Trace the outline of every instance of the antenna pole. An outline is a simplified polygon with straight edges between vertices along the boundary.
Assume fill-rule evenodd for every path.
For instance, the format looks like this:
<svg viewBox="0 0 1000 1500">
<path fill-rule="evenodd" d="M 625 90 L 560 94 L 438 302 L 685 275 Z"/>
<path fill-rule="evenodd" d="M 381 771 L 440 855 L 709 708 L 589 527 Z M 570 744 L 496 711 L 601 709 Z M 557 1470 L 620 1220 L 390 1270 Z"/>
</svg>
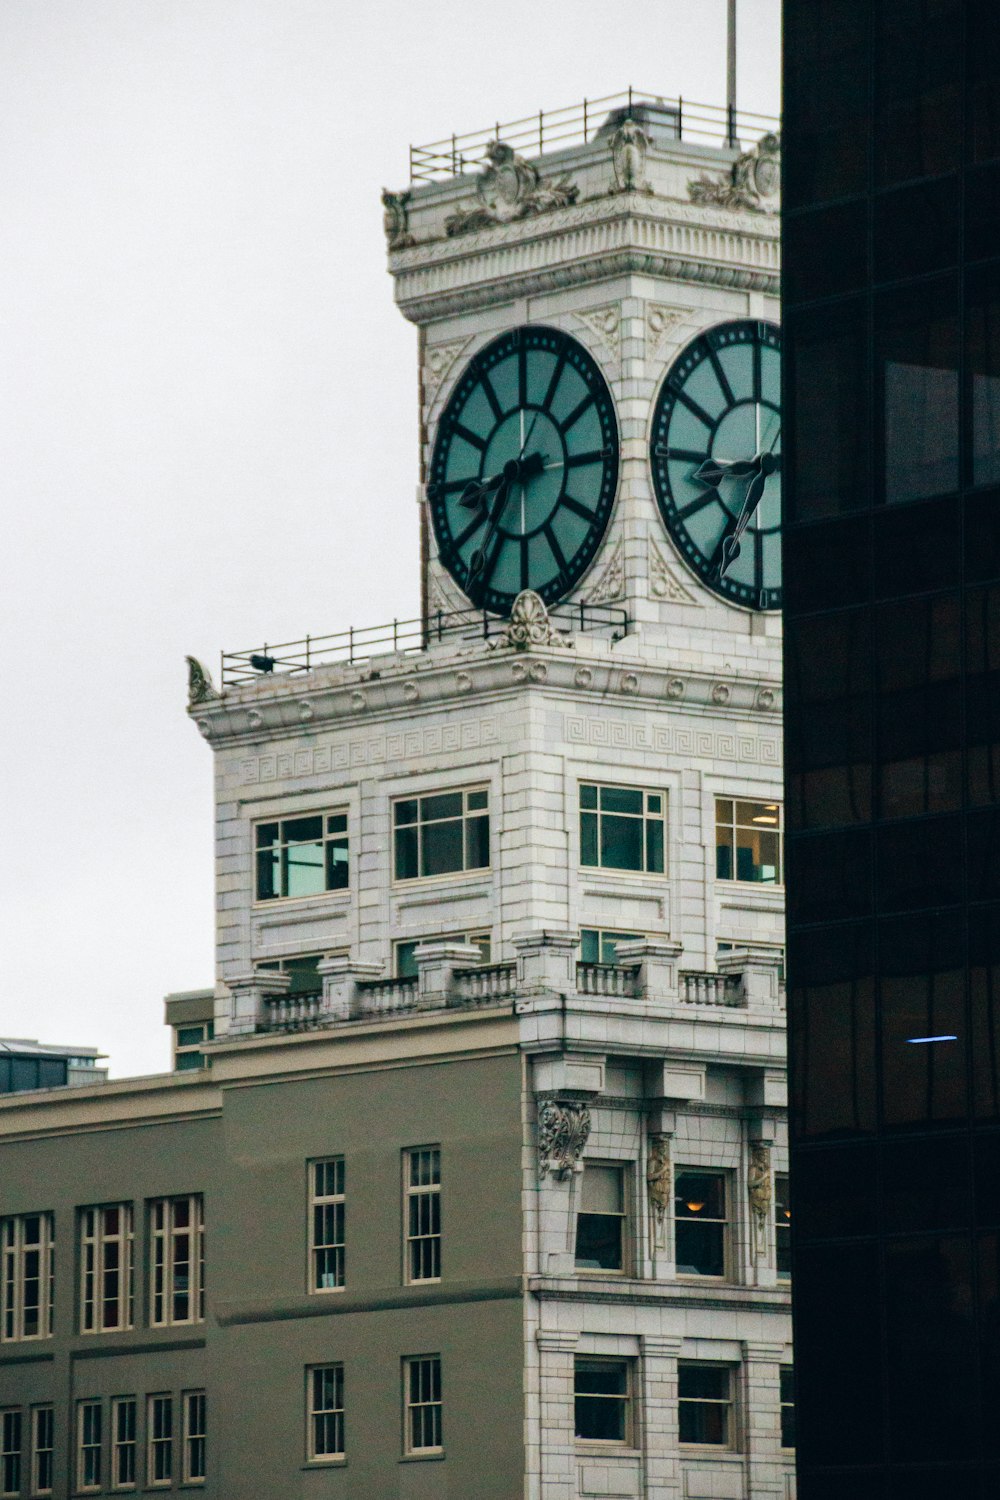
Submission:
<svg viewBox="0 0 1000 1500">
<path fill-rule="evenodd" d="M 727 0 L 727 141 L 730 146 L 738 146 L 736 132 L 736 0 Z"/>
</svg>

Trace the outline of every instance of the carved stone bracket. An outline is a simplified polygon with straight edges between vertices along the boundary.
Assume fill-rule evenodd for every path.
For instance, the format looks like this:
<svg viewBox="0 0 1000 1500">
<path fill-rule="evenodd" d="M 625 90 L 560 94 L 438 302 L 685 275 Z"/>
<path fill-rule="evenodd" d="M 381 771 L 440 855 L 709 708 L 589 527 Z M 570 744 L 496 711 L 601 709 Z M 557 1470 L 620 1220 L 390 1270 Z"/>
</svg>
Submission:
<svg viewBox="0 0 1000 1500">
<path fill-rule="evenodd" d="M 197 659 L 189 655 L 185 657 L 188 667 L 188 703 L 189 707 L 209 701 L 219 699 L 220 695 L 213 685 L 209 672 Z"/>
<path fill-rule="evenodd" d="M 669 1136 L 653 1135 L 649 1137 L 646 1173 L 646 1179 L 650 1218 L 650 1228 L 653 1250 L 667 1250 L 667 1227 L 672 1207 L 673 1186 Z"/>
<path fill-rule="evenodd" d="M 539 1174 L 543 1179 L 547 1174 L 558 1180 L 563 1180 L 579 1168 L 579 1161 L 589 1136 L 591 1127 L 591 1115 L 587 1104 L 575 1102 L 561 1102 L 546 1098 L 538 1104 L 538 1134 Z"/>
<path fill-rule="evenodd" d="M 781 143 L 778 135 L 767 132 L 751 150 L 738 156 L 727 174 L 703 174 L 688 183 L 689 196 L 693 202 L 765 214 L 776 214 L 779 208 Z"/>
<path fill-rule="evenodd" d="M 580 192 L 567 173 L 558 179 L 542 180 L 535 165 L 518 156 L 507 143 L 496 140 L 486 146 L 486 164 L 476 183 L 478 205 L 469 209 L 458 209 L 445 220 L 446 234 L 451 237 L 529 217 L 575 203 Z"/>
<path fill-rule="evenodd" d="M 765 1145 L 755 1144 L 750 1147 L 747 1188 L 753 1231 L 753 1250 L 755 1259 L 759 1258 L 766 1252 L 768 1225 L 772 1203 L 772 1184 L 769 1149 Z"/>
<path fill-rule="evenodd" d="M 523 590 L 514 601 L 510 617 L 497 642 L 498 646 L 524 650 L 537 646 L 564 647 L 572 645 L 566 635 L 554 626 L 542 598 L 534 590 Z"/>
</svg>

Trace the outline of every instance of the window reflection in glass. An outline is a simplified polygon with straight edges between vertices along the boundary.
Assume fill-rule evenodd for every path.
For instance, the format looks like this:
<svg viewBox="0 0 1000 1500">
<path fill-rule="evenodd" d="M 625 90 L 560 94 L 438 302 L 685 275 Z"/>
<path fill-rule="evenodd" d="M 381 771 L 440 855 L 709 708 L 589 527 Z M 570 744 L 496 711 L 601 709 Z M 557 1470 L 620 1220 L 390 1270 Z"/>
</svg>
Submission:
<svg viewBox="0 0 1000 1500">
<path fill-rule="evenodd" d="M 876 345 L 883 411 L 885 500 L 893 504 L 952 491 L 958 485 L 958 329 L 953 282 L 949 281 L 883 295 L 876 304 Z"/>
</svg>

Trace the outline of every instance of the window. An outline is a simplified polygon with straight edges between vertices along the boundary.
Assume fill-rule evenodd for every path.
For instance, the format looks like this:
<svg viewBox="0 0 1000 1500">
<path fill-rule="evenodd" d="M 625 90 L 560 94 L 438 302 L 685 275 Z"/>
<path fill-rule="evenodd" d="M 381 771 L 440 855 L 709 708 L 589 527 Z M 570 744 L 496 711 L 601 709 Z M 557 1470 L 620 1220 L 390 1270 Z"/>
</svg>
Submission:
<svg viewBox="0 0 1000 1500">
<path fill-rule="evenodd" d="M 133 1324 L 133 1212 L 131 1204 L 115 1204 L 83 1208 L 80 1212 L 81 1246 L 81 1332 L 89 1333 L 131 1328 Z"/>
<path fill-rule="evenodd" d="M 348 820 L 346 812 L 335 812 L 262 823 L 256 826 L 256 899 L 260 901 L 321 895 L 327 892 L 346 889 L 348 885 Z"/>
<path fill-rule="evenodd" d="M 119 1397 L 113 1399 L 111 1405 L 111 1485 L 113 1489 L 130 1489 L 136 1486 L 136 1401 L 134 1397 Z"/>
<path fill-rule="evenodd" d="M 406 1170 L 406 1255 L 407 1281 L 414 1282 L 441 1279 L 440 1147 L 433 1146 L 408 1150 L 405 1154 Z"/>
<path fill-rule="evenodd" d="M 722 1171 L 681 1170 L 675 1175 L 675 1261 L 678 1275 L 707 1276 L 721 1278 L 726 1275 L 727 1247 L 727 1179 Z"/>
<path fill-rule="evenodd" d="M 20 1496 L 21 1488 L 22 1436 L 22 1414 L 20 1409 L 6 1409 L 0 1415 L 0 1496 Z"/>
<path fill-rule="evenodd" d="M 435 1452 L 442 1450 L 442 1396 L 440 1355 L 434 1354 L 404 1359 L 404 1417 L 405 1451 L 409 1453 Z"/>
<path fill-rule="evenodd" d="M 182 1396 L 183 1412 L 183 1482 L 190 1484 L 204 1482 L 206 1475 L 206 1397 L 204 1391 L 189 1391 Z"/>
<path fill-rule="evenodd" d="M 575 1263 L 578 1269 L 590 1271 L 620 1271 L 624 1270 L 626 1216 L 624 1170 L 620 1167 L 599 1165 L 586 1162 L 581 1185 L 581 1207 L 577 1217 Z"/>
<path fill-rule="evenodd" d="M 52 1321 L 54 1260 L 54 1219 L 50 1212 L 6 1218 L 0 1222 L 0 1253 L 2 1257 L 0 1276 L 0 1340 L 11 1341 L 52 1337 Z"/>
<path fill-rule="evenodd" d="M 32 1411 L 31 1460 L 31 1494 L 37 1496 L 51 1495 L 53 1486 L 54 1412 L 52 1405 L 36 1406 Z"/>
<path fill-rule="evenodd" d="M 732 1371 L 729 1367 L 683 1362 L 678 1365 L 679 1439 L 681 1443 L 726 1448 L 733 1446 L 733 1414 Z"/>
<path fill-rule="evenodd" d="M 487 932 L 473 932 L 471 933 L 455 933 L 412 940 L 397 941 L 394 945 L 394 970 L 397 978 L 411 978 L 417 975 L 417 968 L 414 956 L 416 948 L 423 943 L 442 942 L 464 943 L 480 948 L 481 962 L 488 964 L 491 960 L 491 934 Z"/>
<path fill-rule="evenodd" d="M 664 873 L 665 825 L 665 794 L 624 787 L 600 786 L 586 783 L 580 785 L 580 865 L 607 869 L 659 873 Z"/>
<path fill-rule="evenodd" d="M 310 1291 L 325 1292 L 343 1287 L 345 1283 L 345 1167 L 343 1157 L 315 1161 L 310 1165 L 311 1201 Z"/>
<path fill-rule="evenodd" d="M 170 1394 L 159 1394 L 148 1397 L 147 1430 L 147 1485 L 151 1487 L 158 1486 L 170 1486 L 173 1472 L 173 1400 Z"/>
<path fill-rule="evenodd" d="M 394 875 L 396 880 L 408 880 L 488 868 L 490 862 L 488 789 L 477 788 L 401 800 L 393 804 L 394 846 Z"/>
<path fill-rule="evenodd" d="M 781 809 L 779 804 L 716 798 L 716 873 L 718 879 L 760 883 L 780 884 L 782 880 L 781 859 Z"/>
<path fill-rule="evenodd" d="M 77 1488 L 81 1491 L 96 1491 L 102 1487 L 102 1403 L 98 1400 L 84 1400 L 77 1403 Z"/>
<path fill-rule="evenodd" d="M 788 1449 L 794 1449 L 796 1445 L 795 1436 L 795 1415 L 794 1372 L 792 1366 L 784 1365 L 780 1367 L 780 1407 L 781 1429 L 781 1447 Z"/>
<path fill-rule="evenodd" d="M 609 965 L 617 963 L 617 946 L 622 943 L 634 942 L 642 940 L 643 934 L 598 929 L 585 928 L 581 930 L 580 959 L 584 964 L 605 964 Z"/>
<path fill-rule="evenodd" d="M 788 1174 L 775 1174 L 775 1234 L 776 1268 L 779 1278 L 788 1279 L 791 1274 L 791 1210 Z"/>
<path fill-rule="evenodd" d="M 336 1461 L 345 1456 L 344 1417 L 344 1373 L 342 1364 L 333 1364 L 307 1369 L 307 1427 L 308 1435 L 307 1458 L 311 1461 Z"/>
<path fill-rule="evenodd" d="M 206 1060 L 201 1048 L 205 1042 L 214 1039 L 214 1021 L 208 1021 L 200 1023 L 174 1027 L 174 1071 L 198 1070 L 206 1066 Z"/>
<path fill-rule="evenodd" d="M 204 1319 L 204 1251 L 203 1202 L 200 1194 L 152 1201 L 150 1209 L 152 1248 L 152 1273 L 151 1322 L 153 1326 L 199 1322 Z"/>
<path fill-rule="evenodd" d="M 575 1435 L 578 1441 L 623 1444 L 631 1442 L 631 1371 L 629 1363 L 624 1360 L 593 1358 L 579 1356 L 575 1359 L 574 1380 Z"/>
</svg>

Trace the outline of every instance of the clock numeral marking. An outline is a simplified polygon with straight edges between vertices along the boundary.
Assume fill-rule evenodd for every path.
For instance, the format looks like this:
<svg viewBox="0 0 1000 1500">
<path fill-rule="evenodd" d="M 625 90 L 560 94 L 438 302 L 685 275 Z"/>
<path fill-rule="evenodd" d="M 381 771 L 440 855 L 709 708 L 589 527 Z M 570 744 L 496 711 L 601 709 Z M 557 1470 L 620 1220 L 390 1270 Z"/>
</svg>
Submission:
<svg viewBox="0 0 1000 1500">
<path fill-rule="evenodd" d="M 460 549 L 469 539 L 484 523 L 487 518 L 487 512 L 484 510 L 478 514 L 471 520 L 467 526 L 454 540 L 454 545 L 456 549 Z"/>
<path fill-rule="evenodd" d="M 720 386 L 727 407 L 734 405 L 736 399 L 724 369 L 715 350 L 710 347 L 709 356 L 713 371 Z"/>
<path fill-rule="evenodd" d="M 592 522 L 595 520 L 596 513 L 591 509 L 579 502 L 569 495 L 565 495 L 561 502 L 563 507 L 582 518 Z"/>
<path fill-rule="evenodd" d="M 547 522 L 543 528 L 544 535 L 561 573 L 566 572 L 567 561 L 552 527 L 551 522 Z"/>
<path fill-rule="evenodd" d="M 715 423 L 705 410 L 683 390 L 678 390 L 675 397 L 710 431 L 714 429 Z"/>
<path fill-rule="evenodd" d="M 530 587 L 529 556 L 529 546 L 527 537 L 520 537 L 520 588 L 524 590 Z"/>
<path fill-rule="evenodd" d="M 565 349 L 562 349 L 558 355 L 549 385 L 542 403 L 543 408 L 548 411 L 554 398 L 566 361 Z"/>
<path fill-rule="evenodd" d="M 754 545 L 754 576 L 757 589 L 763 594 L 764 574 L 763 545 L 764 541 L 763 532 L 755 529 L 753 533 Z"/>
<path fill-rule="evenodd" d="M 754 338 L 753 345 L 753 398 L 756 403 L 760 403 L 762 391 L 761 356 L 761 347 L 758 340 Z"/>
<path fill-rule="evenodd" d="M 476 483 L 479 477 L 475 475 L 469 475 L 464 477 L 447 481 L 439 481 L 428 485 L 426 491 L 428 499 L 435 500 L 444 496 L 463 490 L 471 483 Z"/>
<path fill-rule="evenodd" d="M 582 399 L 560 426 L 564 437 L 584 413 L 595 402 L 595 398 L 590 392 Z"/>
<path fill-rule="evenodd" d="M 713 490 L 706 490 L 686 505 L 678 509 L 676 513 L 678 519 L 684 520 L 702 510 L 705 506 L 714 502 L 718 503 L 718 494 Z"/>
<path fill-rule="evenodd" d="M 653 450 L 656 457 L 671 459 L 700 465 L 707 457 L 707 452 L 671 446 L 655 445 Z"/>
<path fill-rule="evenodd" d="M 481 372 L 480 384 L 493 413 L 494 419 L 498 423 L 502 420 L 503 414 L 490 379 L 486 372 Z"/>
<path fill-rule="evenodd" d="M 518 355 L 518 404 L 523 410 L 527 405 L 527 354 L 523 341 L 519 340 Z"/>
<path fill-rule="evenodd" d="M 565 461 L 564 467 L 568 468 L 595 463 L 611 457 L 613 452 L 609 447 L 599 450 L 594 450 L 586 453 L 568 456 Z"/>
<path fill-rule="evenodd" d="M 450 424 L 451 433 L 458 436 L 476 448 L 481 452 L 485 452 L 487 445 L 487 440 L 482 438 L 460 422 L 455 421 Z"/>
</svg>

